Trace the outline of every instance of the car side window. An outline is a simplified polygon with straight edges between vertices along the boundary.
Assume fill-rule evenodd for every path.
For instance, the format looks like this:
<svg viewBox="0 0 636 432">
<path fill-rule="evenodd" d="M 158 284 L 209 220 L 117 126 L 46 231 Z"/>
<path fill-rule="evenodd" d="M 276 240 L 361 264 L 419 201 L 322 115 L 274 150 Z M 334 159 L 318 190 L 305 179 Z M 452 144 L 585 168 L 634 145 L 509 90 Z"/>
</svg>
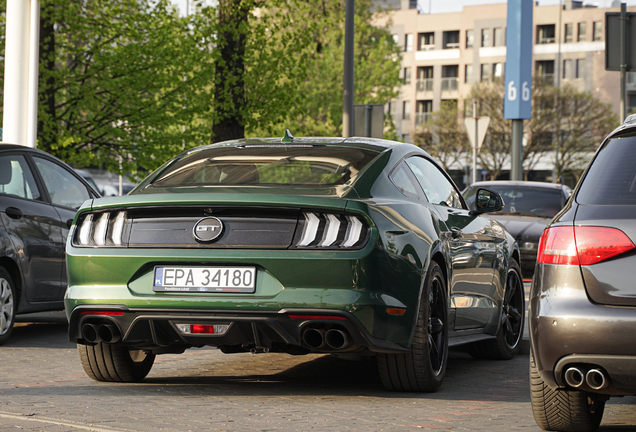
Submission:
<svg viewBox="0 0 636 432">
<path fill-rule="evenodd" d="M 407 159 L 406 162 L 420 184 L 429 202 L 434 204 L 457 208 L 463 208 L 459 193 L 445 175 L 441 172 L 439 168 L 425 158 L 415 156 Z"/>
<path fill-rule="evenodd" d="M 36 165 L 41 174 L 52 201 L 54 204 L 77 209 L 81 206 L 84 201 L 90 198 L 90 194 L 84 184 L 71 173 L 61 166 L 48 160 L 38 157 L 33 157 Z"/>
<path fill-rule="evenodd" d="M 22 198 L 38 200 L 42 198 L 38 189 L 33 175 L 24 157 L 20 155 L 9 155 L 7 156 L 0 156 L 0 193 L 15 196 Z"/>
<path fill-rule="evenodd" d="M 421 192 L 418 195 L 418 189 L 411 178 L 404 163 L 400 163 L 396 168 L 394 168 L 390 175 L 390 178 L 393 183 L 405 196 L 416 199 L 420 198 Z"/>
</svg>

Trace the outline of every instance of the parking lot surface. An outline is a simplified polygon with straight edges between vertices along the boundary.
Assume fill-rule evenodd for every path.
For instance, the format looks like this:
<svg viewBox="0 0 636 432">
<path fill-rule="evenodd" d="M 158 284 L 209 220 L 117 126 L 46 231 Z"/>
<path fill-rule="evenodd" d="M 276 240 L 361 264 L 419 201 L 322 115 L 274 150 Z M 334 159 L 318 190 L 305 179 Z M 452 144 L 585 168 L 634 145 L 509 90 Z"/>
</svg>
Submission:
<svg viewBox="0 0 636 432">
<path fill-rule="evenodd" d="M 180 355 L 159 355 L 149 376 L 140 384 L 98 383 L 87 377 L 81 368 L 75 346 L 67 341 L 65 317 L 61 312 L 22 316 L 12 337 L 0 350 L 0 431 L 18 431 L 72 432 L 81 430 L 110 432 L 133 431 L 407 431 L 430 430 L 473 431 L 539 431 L 531 414 L 528 384 L 528 355 L 521 355 L 510 361 L 477 361 L 462 352 L 452 352 L 448 364 L 447 377 L 440 391 L 432 394 L 390 393 L 383 390 L 374 362 L 342 360 L 328 355 L 291 356 L 286 354 L 224 354 L 212 348 L 191 349 Z M 611 399 L 607 406 L 601 431 L 633 431 L 636 424 L 635 397 Z"/>
</svg>

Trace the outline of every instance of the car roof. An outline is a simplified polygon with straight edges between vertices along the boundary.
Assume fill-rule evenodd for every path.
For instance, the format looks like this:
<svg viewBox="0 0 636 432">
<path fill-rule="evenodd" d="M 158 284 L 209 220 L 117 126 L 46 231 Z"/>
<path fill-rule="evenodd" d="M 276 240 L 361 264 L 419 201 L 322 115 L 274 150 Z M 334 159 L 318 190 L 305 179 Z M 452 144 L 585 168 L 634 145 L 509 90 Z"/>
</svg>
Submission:
<svg viewBox="0 0 636 432">
<path fill-rule="evenodd" d="M 495 180 L 493 181 L 484 181 L 476 182 L 466 187 L 468 188 L 479 187 L 498 185 L 507 186 L 530 187 L 537 187 L 551 189 L 560 189 L 565 186 L 562 184 L 557 184 L 544 182 L 532 181 L 523 181 L 501 180 Z"/>
</svg>

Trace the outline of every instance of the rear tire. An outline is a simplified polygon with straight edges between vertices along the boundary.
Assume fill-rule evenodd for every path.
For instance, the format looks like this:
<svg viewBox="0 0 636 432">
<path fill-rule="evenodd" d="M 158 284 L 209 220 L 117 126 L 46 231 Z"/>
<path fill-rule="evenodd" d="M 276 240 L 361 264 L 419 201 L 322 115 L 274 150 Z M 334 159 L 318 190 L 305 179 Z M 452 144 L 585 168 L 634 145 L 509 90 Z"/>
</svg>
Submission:
<svg viewBox="0 0 636 432">
<path fill-rule="evenodd" d="M 379 354 L 377 358 L 378 367 L 382 382 L 385 388 L 392 391 L 427 392 L 436 391 L 442 383 L 445 373 L 448 354 L 448 333 L 447 320 L 448 316 L 446 298 L 446 285 L 444 276 L 438 264 L 432 261 L 424 285 L 414 337 L 410 353 L 392 354 Z"/>
<path fill-rule="evenodd" d="M 537 425 L 546 431 L 592 432 L 597 430 L 601 422 L 604 410 L 605 402 L 602 396 L 581 391 L 559 390 L 554 390 L 547 386 L 540 376 L 536 367 L 532 353 L 530 353 L 530 387 L 532 411 Z"/>
<path fill-rule="evenodd" d="M 155 355 L 138 350 L 131 350 L 126 346 L 107 344 L 100 342 L 93 346 L 87 345 L 77 345 L 81 363 L 87 375 L 94 380 L 104 382 L 138 382 L 144 379 L 151 369 L 155 359 Z"/>
<path fill-rule="evenodd" d="M 501 312 L 499 327 L 496 338 L 473 343 L 468 346 L 468 352 L 472 357 L 482 359 L 507 360 L 512 359 L 518 354 L 523 333 L 525 310 L 525 296 L 523 282 L 519 265 L 512 257 L 507 273 L 505 292 Z"/>
<path fill-rule="evenodd" d="M 17 299 L 16 290 L 11 277 L 4 267 L 0 267 L 0 345 L 4 344 L 9 338 L 13 330 L 17 306 Z"/>
</svg>

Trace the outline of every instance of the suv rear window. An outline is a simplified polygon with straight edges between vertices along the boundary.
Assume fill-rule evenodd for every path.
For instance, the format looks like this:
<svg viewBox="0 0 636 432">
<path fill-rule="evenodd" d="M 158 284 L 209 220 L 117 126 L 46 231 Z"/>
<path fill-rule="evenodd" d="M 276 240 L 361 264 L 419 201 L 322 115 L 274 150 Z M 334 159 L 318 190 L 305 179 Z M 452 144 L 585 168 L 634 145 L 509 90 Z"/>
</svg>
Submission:
<svg viewBox="0 0 636 432">
<path fill-rule="evenodd" d="M 582 183 L 576 198 L 578 203 L 586 205 L 636 205 L 636 136 L 625 136 L 611 139 L 597 155 Z"/>
<path fill-rule="evenodd" d="M 232 147 L 213 147 L 189 154 L 172 164 L 151 183 L 155 186 L 166 187 L 218 185 L 261 185 L 265 184 L 288 185 L 334 185 L 347 183 L 355 177 L 360 170 L 379 154 L 373 151 L 356 148 L 320 145 L 297 145 L 293 146 L 275 145 L 259 145 L 255 144 Z"/>
</svg>

